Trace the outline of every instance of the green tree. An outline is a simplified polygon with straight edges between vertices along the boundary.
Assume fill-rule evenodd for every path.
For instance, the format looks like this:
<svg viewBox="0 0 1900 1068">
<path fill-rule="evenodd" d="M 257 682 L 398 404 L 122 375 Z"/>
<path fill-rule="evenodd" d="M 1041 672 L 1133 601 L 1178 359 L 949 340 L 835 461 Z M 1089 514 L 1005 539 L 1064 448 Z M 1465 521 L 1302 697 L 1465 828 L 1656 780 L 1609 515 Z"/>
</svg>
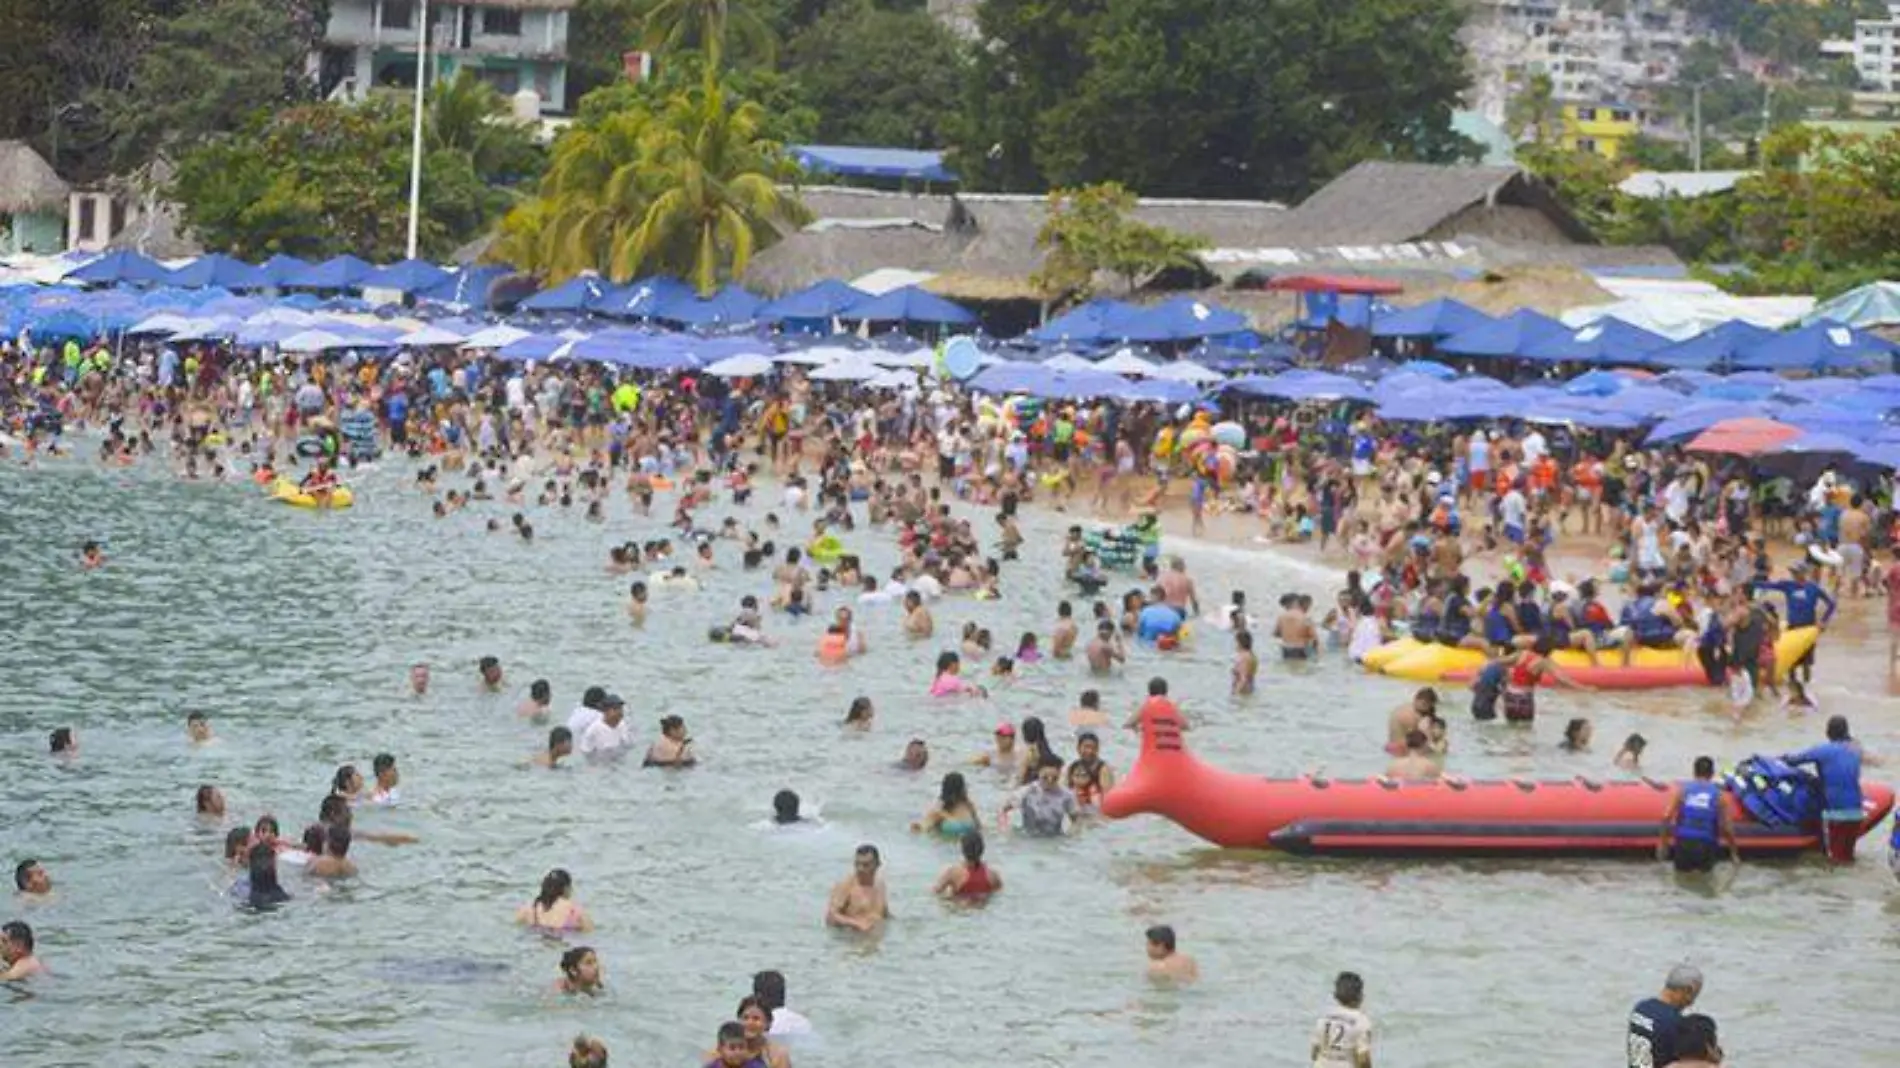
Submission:
<svg viewBox="0 0 1900 1068">
<path fill-rule="evenodd" d="M 1142 223 L 1127 216 L 1137 205 L 1137 195 L 1112 182 L 1071 190 L 1060 190 L 1049 193 L 1046 218 L 1037 235 L 1037 247 L 1045 252 L 1044 263 L 1031 280 L 1048 300 L 1086 299 L 1094 293 L 1097 273 L 1115 274 L 1130 293 L 1148 276 L 1170 267 L 1194 265 L 1196 252 L 1208 246 L 1205 239 Z"/>
<path fill-rule="evenodd" d="M 510 105 L 499 92 L 466 67 L 453 79 L 437 82 L 430 88 L 425 119 L 425 133 L 429 150 L 466 154 L 474 173 L 493 186 L 511 185 L 535 176 L 544 163 L 544 154 L 535 142 L 533 126 L 515 120 Z"/>
<path fill-rule="evenodd" d="M 779 145 L 761 134 L 769 118 L 757 103 L 733 99 L 718 87 L 678 93 L 658 107 L 636 97 L 624 108 L 610 110 L 596 105 L 557 140 L 539 195 L 515 208 L 504 221 L 494 255 L 557 280 L 590 268 L 620 280 L 641 274 L 665 271 L 691 279 L 702 292 L 711 292 L 722 280 L 742 274 L 754 253 L 806 217 L 801 203 L 780 184 L 796 174 Z"/>
<path fill-rule="evenodd" d="M 1549 144 L 1561 132 L 1558 111 L 1555 105 L 1553 81 L 1547 73 L 1541 71 L 1531 74 L 1523 86 L 1513 94 L 1507 106 L 1506 130 L 1514 140 L 1530 142 L 1541 145 Z"/>
<path fill-rule="evenodd" d="M 644 10 L 652 0 L 579 0 L 569 17 L 568 90 L 570 100 L 581 100 L 597 89 L 622 81 L 624 74 L 623 57 L 626 52 L 641 49 L 644 30 Z"/>
<path fill-rule="evenodd" d="M 866 0 L 843 0 L 791 40 L 786 52 L 788 69 L 797 79 L 805 101 L 819 117 L 815 137 L 826 143 L 933 148 L 943 146 L 953 123 L 966 60 L 958 40 L 923 11 L 883 11 Z"/>
<path fill-rule="evenodd" d="M 676 52 L 696 47 L 705 58 L 709 82 L 721 67 L 728 50 L 755 49 L 769 56 L 774 47 L 771 29 L 746 0 L 653 0 L 644 13 L 645 43 L 650 50 Z"/>
<path fill-rule="evenodd" d="M 977 54 L 955 161 L 970 181 L 1005 188 L 1043 188 L 1113 180 L 1158 195 L 1299 197 L 1355 162 L 1370 156 L 1439 161 L 1464 157 L 1472 146 L 1450 129 L 1450 115 L 1468 81 L 1459 33 L 1463 10 L 1452 0 L 1370 0 L 1344 5 L 1318 0 L 986 0 L 978 14 L 986 45 Z"/>
<path fill-rule="evenodd" d="M 185 223 L 207 246 L 256 259 L 280 252 L 320 258 L 344 252 L 380 261 L 402 258 L 406 244 L 412 112 L 402 99 L 379 95 L 359 105 L 307 104 L 256 117 L 239 132 L 212 139 L 182 153 L 165 195 L 180 205 Z M 423 255 L 440 257 L 486 230 L 500 207 L 495 189 L 477 169 L 469 151 L 438 144 L 425 153 L 419 236 Z"/>
</svg>

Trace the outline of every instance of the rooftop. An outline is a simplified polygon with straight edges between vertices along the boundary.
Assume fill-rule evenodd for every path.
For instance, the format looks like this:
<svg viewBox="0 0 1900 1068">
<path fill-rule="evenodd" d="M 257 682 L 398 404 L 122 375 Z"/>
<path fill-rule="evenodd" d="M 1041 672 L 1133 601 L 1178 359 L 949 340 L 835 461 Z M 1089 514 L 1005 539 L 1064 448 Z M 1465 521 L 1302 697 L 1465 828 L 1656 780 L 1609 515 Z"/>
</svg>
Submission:
<svg viewBox="0 0 1900 1068">
<path fill-rule="evenodd" d="M 25 142 L 14 140 L 2 140 L 0 144 L 0 214 L 22 214 L 32 212 L 55 212 L 64 215 L 70 188 L 44 159 Z"/>
</svg>

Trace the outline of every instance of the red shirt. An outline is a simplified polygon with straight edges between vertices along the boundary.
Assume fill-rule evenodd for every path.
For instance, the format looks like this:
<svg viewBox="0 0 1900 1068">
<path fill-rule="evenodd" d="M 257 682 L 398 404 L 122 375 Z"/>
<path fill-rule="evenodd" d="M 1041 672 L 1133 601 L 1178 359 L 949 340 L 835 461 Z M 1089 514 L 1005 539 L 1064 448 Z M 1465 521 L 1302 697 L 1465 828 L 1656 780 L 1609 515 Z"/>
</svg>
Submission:
<svg viewBox="0 0 1900 1068">
<path fill-rule="evenodd" d="M 1890 628 L 1900 629 L 1900 565 L 1888 568 L 1884 581 L 1888 598 L 1888 620 Z"/>
</svg>

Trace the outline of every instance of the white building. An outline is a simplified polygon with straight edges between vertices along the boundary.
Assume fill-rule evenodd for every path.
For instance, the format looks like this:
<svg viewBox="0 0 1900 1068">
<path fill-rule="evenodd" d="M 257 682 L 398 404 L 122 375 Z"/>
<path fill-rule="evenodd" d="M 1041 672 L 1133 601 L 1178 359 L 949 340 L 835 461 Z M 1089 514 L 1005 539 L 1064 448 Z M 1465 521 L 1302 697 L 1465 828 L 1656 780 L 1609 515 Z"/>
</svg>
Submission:
<svg viewBox="0 0 1900 1068">
<path fill-rule="evenodd" d="M 1853 47 L 1854 64 L 1862 86 L 1884 92 L 1893 92 L 1900 81 L 1900 3 L 1888 3 L 1886 18 L 1856 20 Z"/>
<path fill-rule="evenodd" d="M 558 112 L 567 110 L 567 52 L 570 13 L 578 0 L 430 0 L 426 5 L 430 26 L 429 79 L 451 77 L 468 68 L 509 98 L 524 90 L 536 93 L 545 109 Z M 423 0 L 332 0 L 321 52 L 312 59 L 325 97 L 360 99 L 371 87 L 413 87 Z"/>
<path fill-rule="evenodd" d="M 1473 85 L 1468 101 L 1471 108 L 1495 124 L 1505 120 L 1510 100 L 1536 73 L 1550 76 L 1554 98 L 1579 100 L 1644 100 L 1650 88 L 1673 80 L 1681 51 L 1698 32 L 1686 11 L 1670 0 L 1630 0 L 1610 10 L 1589 0 L 1475 0 L 1463 34 L 1472 67 Z"/>
</svg>

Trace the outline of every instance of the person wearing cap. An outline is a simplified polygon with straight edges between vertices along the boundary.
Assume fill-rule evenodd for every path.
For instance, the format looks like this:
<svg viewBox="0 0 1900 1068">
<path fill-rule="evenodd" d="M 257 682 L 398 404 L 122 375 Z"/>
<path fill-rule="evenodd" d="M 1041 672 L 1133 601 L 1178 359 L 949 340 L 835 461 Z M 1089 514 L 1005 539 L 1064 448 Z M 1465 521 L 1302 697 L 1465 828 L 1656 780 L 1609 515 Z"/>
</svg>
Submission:
<svg viewBox="0 0 1900 1068">
<path fill-rule="evenodd" d="M 1681 1025 L 1684 1011 L 1696 1001 L 1703 984 L 1703 977 L 1699 969 L 1687 964 L 1679 964 L 1670 970 L 1660 995 L 1637 1002 L 1629 1015 L 1626 1043 L 1627 1068 L 1663 1068 L 1677 1061 L 1680 1055 Z"/>
<path fill-rule="evenodd" d="M 587 727 L 579 739 L 577 749 L 584 758 L 596 762 L 620 759 L 633 742 L 631 725 L 626 722 L 624 700 L 617 694 L 606 694 L 602 701 L 600 718 Z"/>
<path fill-rule="evenodd" d="M 1797 559 L 1790 567 L 1790 577 L 1787 581 L 1758 583 L 1756 589 L 1781 593 L 1786 600 L 1785 628 L 1819 627 L 1825 629 L 1835 612 L 1836 604 L 1823 587 L 1811 579 L 1812 568 L 1806 559 Z M 1799 676 L 1803 682 L 1811 682 L 1816 643 L 1810 645 L 1800 660 L 1789 668 L 1789 676 Z M 1818 612 L 1823 605 L 1825 614 Z"/>
<path fill-rule="evenodd" d="M 1826 723 L 1826 741 L 1818 745 L 1781 756 L 1783 761 L 1793 766 L 1812 765 L 1821 780 L 1823 800 L 1823 845 L 1829 860 L 1835 863 L 1852 863 L 1862 823 L 1865 818 L 1860 780 L 1864 755 L 1860 745 L 1851 735 L 1847 717 L 1834 714 Z"/>
<path fill-rule="evenodd" d="M 1016 747 L 1017 730 L 1011 722 L 1004 721 L 999 723 L 994 732 L 995 747 L 993 751 L 982 753 L 971 760 L 971 765 L 1001 769 L 1012 781 L 1019 776 L 1023 752 Z"/>
</svg>

